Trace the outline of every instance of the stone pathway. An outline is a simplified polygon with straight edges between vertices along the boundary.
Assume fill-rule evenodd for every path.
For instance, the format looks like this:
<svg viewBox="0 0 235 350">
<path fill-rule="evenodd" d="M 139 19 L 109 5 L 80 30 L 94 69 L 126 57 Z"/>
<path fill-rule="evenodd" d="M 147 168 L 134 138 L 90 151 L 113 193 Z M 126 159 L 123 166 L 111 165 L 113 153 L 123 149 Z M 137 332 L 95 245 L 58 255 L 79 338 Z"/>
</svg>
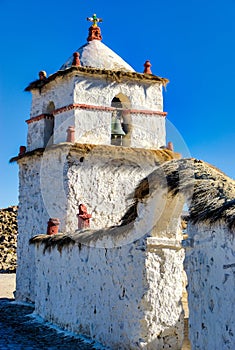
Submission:
<svg viewBox="0 0 235 350">
<path fill-rule="evenodd" d="M 84 340 L 82 337 L 76 336 L 70 333 L 62 332 L 58 332 L 54 329 L 50 327 L 45 323 L 40 322 L 30 316 L 34 310 L 32 305 L 28 304 L 18 304 L 14 302 L 13 296 L 13 292 L 15 289 L 15 274 L 0 274 L 0 350 L 68 350 L 79 350 L 106 349 L 93 342 Z M 187 328 L 188 329 L 187 319 L 185 319 L 185 338 L 182 350 L 190 350 L 190 344 L 188 340 Z"/>
<path fill-rule="evenodd" d="M 71 335 L 65 332 L 58 332 L 54 329 L 49 327 L 44 323 L 42 323 L 29 316 L 33 311 L 33 307 L 30 305 L 23 304 L 18 304 L 6 298 L 0 298 L 0 350 L 60 350 L 58 349 L 81 350 L 104 349 L 104 347 L 98 345 L 93 342 L 86 341 L 81 337 Z"/>
</svg>

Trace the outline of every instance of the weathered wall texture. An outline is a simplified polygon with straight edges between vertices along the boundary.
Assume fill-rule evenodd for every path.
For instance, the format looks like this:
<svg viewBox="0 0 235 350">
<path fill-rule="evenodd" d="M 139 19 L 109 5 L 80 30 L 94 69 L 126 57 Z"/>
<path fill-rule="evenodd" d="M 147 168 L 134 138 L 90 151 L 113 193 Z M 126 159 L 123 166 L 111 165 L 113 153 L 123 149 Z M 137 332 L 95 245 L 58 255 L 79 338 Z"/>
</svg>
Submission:
<svg viewBox="0 0 235 350">
<path fill-rule="evenodd" d="M 155 220 L 155 200 L 151 200 L 147 206 L 140 205 L 138 220 L 132 224 L 102 231 L 86 231 L 82 233 L 77 232 L 53 237 L 43 236 L 36 237 L 34 241 L 36 253 L 36 281 L 35 312 L 45 319 L 74 332 L 82 333 L 107 345 L 114 349 L 146 349 L 150 350 L 177 349 L 181 348 L 183 337 L 183 313 L 181 300 L 182 296 L 182 276 L 184 252 L 180 245 L 180 240 L 176 239 L 179 226 L 175 228 L 175 233 L 166 239 L 163 233 L 161 237 L 149 237 Z"/>
<path fill-rule="evenodd" d="M 38 175 L 40 172 L 40 160 L 33 156 L 32 160 L 27 162 L 21 162 L 19 165 L 19 198 L 18 221 L 18 231 L 17 254 L 18 265 L 16 277 L 16 299 L 23 300 L 34 301 L 34 290 L 35 264 L 34 251 L 30 245 L 29 247 L 29 238 L 44 231 L 46 217 L 40 190 L 40 179 Z"/>
<path fill-rule="evenodd" d="M 146 176 L 159 164 L 176 156 L 172 152 L 165 150 L 160 151 L 142 150 L 111 146 L 75 145 L 66 143 L 62 145 L 49 147 L 44 153 L 39 151 L 19 159 L 19 225 L 18 230 L 19 234 L 18 247 L 17 290 L 16 298 L 20 300 L 29 300 L 34 301 L 34 281 L 35 271 L 34 252 L 28 242 L 30 238 L 38 234 L 46 234 L 47 224 L 50 217 L 60 218 L 60 232 L 72 232 L 77 229 L 78 221 L 77 222 L 78 205 L 82 202 L 88 207 L 88 211 L 92 213 L 91 228 L 97 229 L 118 224 L 128 207 L 132 202 L 133 197 L 128 199 L 129 194 L 134 191 L 135 187 L 142 178 Z"/>
<path fill-rule="evenodd" d="M 186 250 L 186 260 L 185 265 L 188 278 L 188 286 L 190 321 L 190 338 L 193 350 L 211 349 L 216 350 L 233 350 L 235 347 L 235 315 L 234 311 L 235 297 L 234 287 L 235 263 L 235 248 L 234 235 L 227 227 L 227 223 L 219 223 L 215 225 L 200 224 L 190 225 L 188 229 L 189 239 L 193 240 L 193 247 Z"/>
<path fill-rule="evenodd" d="M 76 142 L 84 143 L 105 144 L 111 144 L 111 122 L 112 110 L 105 111 L 105 108 L 111 107 L 112 101 L 115 96 L 119 96 L 123 100 L 124 108 L 130 108 L 136 110 L 144 110 L 148 114 L 135 113 L 130 113 L 128 129 L 130 130 L 128 137 L 128 146 L 134 147 L 151 148 L 156 149 L 166 145 L 165 134 L 165 120 L 164 116 L 160 115 L 163 109 L 162 84 L 159 82 L 151 82 L 151 84 L 140 82 L 121 82 L 109 81 L 103 78 L 97 78 L 86 76 L 69 76 L 62 79 L 58 77 L 56 81 L 51 82 L 39 91 L 34 88 L 33 93 L 31 112 L 31 118 L 39 116 L 46 113 L 54 113 L 50 109 L 51 104 L 53 103 L 55 110 L 70 106 L 73 104 L 90 105 L 91 108 L 85 108 L 59 111 L 55 116 L 54 138 L 53 141 L 55 144 L 66 141 L 67 137 L 66 129 L 70 126 L 75 126 L 75 138 Z M 28 151 L 41 147 L 45 147 L 48 140 L 48 135 L 44 135 L 48 129 L 48 121 L 44 119 L 29 122 L 28 130 L 27 145 Z M 148 113 L 148 111 L 160 112 L 159 115 Z M 97 105 L 101 110 L 92 107 Z"/>
<path fill-rule="evenodd" d="M 151 84 L 140 82 L 122 82 L 108 81 L 107 79 L 98 77 L 98 78 L 86 76 L 73 76 L 69 75 L 62 78 L 57 77 L 57 80 L 51 82 L 42 88 L 40 92 L 36 89 L 32 91 L 32 101 L 30 117 L 34 117 L 44 113 L 48 113 L 47 108 L 50 101 L 53 101 L 56 109 L 66 106 L 73 103 L 78 103 L 92 105 L 96 106 L 111 107 L 112 98 L 121 93 L 129 99 L 131 108 L 138 109 L 142 109 L 158 111 L 163 111 L 162 83 L 158 82 L 151 82 Z"/>
<path fill-rule="evenodd" d="M 52 83 L 45 86 L 39 92 L 39 88 L 32 91 L 32 101 L 30 115 L 31 118 L 48 112 L 48 106 L 50 102 L 54 103 L 56 109 L 62 107 L 72 104 L 74 100 L 73 96 L 73 80 L 67 79 L 57 78 L 57 81 Z"/>
</svg>

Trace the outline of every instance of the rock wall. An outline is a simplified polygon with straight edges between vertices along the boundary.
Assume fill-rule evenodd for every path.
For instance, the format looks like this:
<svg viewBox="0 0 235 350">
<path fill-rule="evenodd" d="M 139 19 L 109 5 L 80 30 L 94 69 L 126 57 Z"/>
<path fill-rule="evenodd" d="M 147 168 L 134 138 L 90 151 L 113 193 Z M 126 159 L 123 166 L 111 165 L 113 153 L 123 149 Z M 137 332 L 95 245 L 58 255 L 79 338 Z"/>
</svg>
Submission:
<svg viewBox="0 0 235 350">
<path fill-rule="evenodd" d="M 104 78 L 97 78 L 86 76 L 69 76 L 51 82 L 38 91 L 34 88 L 33 92 L 31 112 L 30 118 L 37 118 L 28 122 L 27 150 L 29 151 L 41 147 L 45 147 L 48 140 L 47 129 L 48 131 L 48 122 L 42 115 L 46 113 L 52 113 L 54 116 L 54 122 L 53 143 L 57 144 L 61 142 L 66 142 L 68 126 L 75 126 L 75 141 L 81 143 L 106 144 L 111 144 L 111 119 L 113 111 L 112 102 L 113 98 L 117 96 L 124 98 L 129 103 L 125 108 L 128 112 L 128 123 L 127 146 L 158 149 L 166 145 L 165 117 L 162 113 L 163 109 L 162 83 L 158 82 L 145 83 L 141 81 L 137 82 L 111 82 Z M 55 109 L 49 112 L 52 103 Z M 49 131 L 53 131 L 50 126 Z"/>
<path fill-rule="evenodd" d="M 189 335 L 192 346 L 192 350 L 206 349 L 223 350 L 233 350 L 235 347 L 235 315 L 233 306 L 235 302 L 234 284 L 235 266 L 235 248 L 234 233 L 229 230 L 226 223 L 209 226 L 206 222 L 194 225 L 190 224 L 188 228 L 188 232 L 191 248 L 186 248 L 186 257 L 185 266 L 188 278 L 188 283 L 189 323 L 190 321 Z"/>
<path fill-rule="evenodd" d="M 181 349 L 183 337 L 182 279 L 184 252 L 181 246 L 180 214 L 184 202 L 179 198 L 174 199 L 163 190 L 138 203 L 137 208 L 138 217 L 127 224 L 99 230 L 82 230 L 52 236 L 38 235 L 30 240 L 31 246 L 35 248 L 35 312 L 45 319 L 73 332 L 82 333 L 114 349 L 144 349 L 148 350 Z M 165 220 L 167 212 L 174 206 L 174 212 L 169 219 Z M 162 209 L 162 215 L 158 215 Z"/>
<path fill-rule="evenodd" d="M 60 232 L 72 232 L 78 228 L 77 216 L 79 203 L 84 203 L 92 215 L 91 228 L 96 229 L 114 225 L 120 222 L 122 217 L 132 202 L 132 198 L 128 198 L 140 180 L 149 174 L 158 164 L 177 156 L 168 150 L 139 150 L 125 147 L 85 145 L 65 143 L 58 145 L 53 145 L 43 152 L 37 151 L 30 153 L 19 159 L 19 222 L 18 229 L 19 233 L 18 246 L 18 265 L 16 283 L 16 300 L 34 301 L 35 273 L 35 263 L 34 250 L 28 243 L 33 236 L 46 233 L 48 219 L 55 217 L 60 219 Z"/>
<path fill-rule="evenodd" d="M 0 273 L 16 273 L 16 257 L 17 235 L 17 214 L 18 210 L 17 206 L 13 206 L 4 209 L 0 209 Z"/>
<path fill-rule="evenodd" d="M 180 349 L 183 341 L 183 313 L 181 300 L 182 294 L 182 274 L 184 253 L 179 243 L 172 239 L 164 240 L 164 239 L 144 237 L 131 243 L 111 248 L 104 248 L 109 243 L 112 233 L 108 231 L 106 237 L 100 232 L 93 232 L 88 243 L 86 236 L 90 233 L 84 233 L 84 239 L 79 239 L 80 233 L 70 233 L 68 238 L 64 235 L 49 237 L 38 236 L 38 240 L 35 241 L 36 265 L 35 312 L 45 319 L 66 329 L 77 333 L 84 334 L 114 349 L 144 349 L 149 350 Z M 134 226 L 129 233 L 130 237 L 137 235 Z M 118 230 L 112 240 L 118 244 Z M 97 248 L 97 238 L 99 243 Z"/>
</svg>

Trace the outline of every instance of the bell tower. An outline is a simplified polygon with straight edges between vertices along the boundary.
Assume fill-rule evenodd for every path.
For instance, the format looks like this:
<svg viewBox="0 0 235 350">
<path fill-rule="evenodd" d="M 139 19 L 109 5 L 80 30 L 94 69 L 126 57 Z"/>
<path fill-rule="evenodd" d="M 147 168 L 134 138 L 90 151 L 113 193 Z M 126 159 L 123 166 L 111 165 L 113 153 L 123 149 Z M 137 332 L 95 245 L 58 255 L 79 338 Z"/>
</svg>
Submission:
<svg viewBox="0 0 235 350">
<path fill-rule="evenodd" d="M 75 53 L 67 60 L 57 72 L 47 77 L 45 71 L 40 71 L 38 80 L 31 83 L 25 90 L 32 92 L 32 104 L 30 117 L 27 121 L 28 125 L 28 135 L 27 150 L 31 151 L 35 149 L 45 147 L 49 144 L 58 144 L 67 140 L 67 128 L 72 125 L 75 129 L 75 142 L 80 143 L 98 144 L 107 145 L 114 144 L 113 140 L 122 139 L 121 145 L 138 148 L 157 149 L 165 146 L 165 118 L 166 114 L 163 110 L 162 86 L 166 85 L 168 80 L 152 74 L 149 60 L 145 64 L 144 73 L 138 73 L 118 55 L 102 43 L 101 29 L 97 25 L 103 20 L 94 15 L 87 19 L 92 22 L 86 44 L 77 49 Z M 114 135 L 113 131 L 117 131 L 117 128 L 120 135 Z"/>
<path fill-rule="evenodd" d="M 174 153 L 166 149 L 165 117 L 167 113 L 163 111 L 162 87 L 169 81 L 151 73 L 149 60 L 143 73 L 137 72 L 119 56 L 102 42 L 101 30 L 97 24 L 103 21 L 95 15 L 87 19 L 92 22 L 86 44 L 78 48 L 55 73 L 48 76 L 45 71 L 40 71 L 39 78 L 28 85 L 25 90 L 32 92 L 32 102 L 30 116 L 27 120 L 28 132 L 26 149 L 13 159 L 19 163 L 19 216 L 18 261 L 16 299 L 34 301 L 35 297 L 34 283 L 35 275 L 35 266 L 34 249 L 29 243 L 30 238 L 36 235 L 46 233 L 48 222 L 59 223 L 59 232 L 75 231 L 78 227 L 77 217 L 79 204 L 84 203 L 91 214 L 90 228 L 97 229 L 119 224 L 126 210 L 131 203 L 130 195 L 139 181 L 145 177 L 159 164 L 174 157 Z"/>
</svg>

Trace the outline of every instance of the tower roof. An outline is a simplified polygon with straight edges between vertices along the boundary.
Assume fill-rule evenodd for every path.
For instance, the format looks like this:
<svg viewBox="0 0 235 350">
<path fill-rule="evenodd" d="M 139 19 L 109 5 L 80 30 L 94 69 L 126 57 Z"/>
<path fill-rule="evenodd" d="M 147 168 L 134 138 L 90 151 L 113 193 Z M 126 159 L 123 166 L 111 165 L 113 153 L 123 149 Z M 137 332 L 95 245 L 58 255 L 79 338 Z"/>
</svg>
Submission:
<svg viewBox="0 0 235 350">
<path fill-rule="evenodd" d="M 101 42 L 102 38 L 101 34 L 101 30 L 97 23 L 102 22 L 102 19 L 97 17 L 95 13 L 92 17 L 87 18 L 88 21 L 92 22 L 92 24 L 89 28 L 89 34 L 87 39 L 88 43 L 80 47 L 77 51 L 79 55 L 81 65 L 87 67 L 97 68 L 101 69 L 121 71 L 129 71 L 134 72 L 134 69 L 127 63 L 118 55 L 107 46 Z M 60 70 L 64 70 L 71 67 L 73 64 L 73 55 L 61 66 Z"/>
<path fill-rule="evenodd" d="M 124 71 L 128 71 L 135 72 L 135 70 L 117 54 L 99 40 L 93 39 L 86 44 L 80 47 L 77 51 L 80 55 L 80 61 L 82 66 L 90 67 L 109 70 Z M 72 66 L 73 60 L 73 55 L 61 66 L 60 70 L 64 70 Z"/>
<path fill-rule="evenodd" d="M 39 71 L 39 79 L 29 84 L 25 89 L 25 91 L 30 91 L 34 89 L 41 89 L 42 87 L 60 76 L 79 73 L 83 75 L 100 75 L 105 76 L 112 80 L 119 81 L 123 79 L 144 81 L 150 83 L 157 81 L 162 83 L 164 86 L 169 82 L 168 79 L 163 78 L 153 75 L 150 69 L 151 65 L 149 61 L 145 61 L 145 67 L 144 74 L 136 72 L 133 68 L 111 49 L 101 42 L 102 39 L 101 30 L 97 23 L 102 22 L 102 19 L 97 17 L 95 13 L 93 16 L 86 19 L 93 23 L 89 28 L 89 33 L 87 39 L 87 43 L 77 49 L 60 68 L 58 71 L 51 75 L 47 76 L 45 71 Z"/>
</svg>

